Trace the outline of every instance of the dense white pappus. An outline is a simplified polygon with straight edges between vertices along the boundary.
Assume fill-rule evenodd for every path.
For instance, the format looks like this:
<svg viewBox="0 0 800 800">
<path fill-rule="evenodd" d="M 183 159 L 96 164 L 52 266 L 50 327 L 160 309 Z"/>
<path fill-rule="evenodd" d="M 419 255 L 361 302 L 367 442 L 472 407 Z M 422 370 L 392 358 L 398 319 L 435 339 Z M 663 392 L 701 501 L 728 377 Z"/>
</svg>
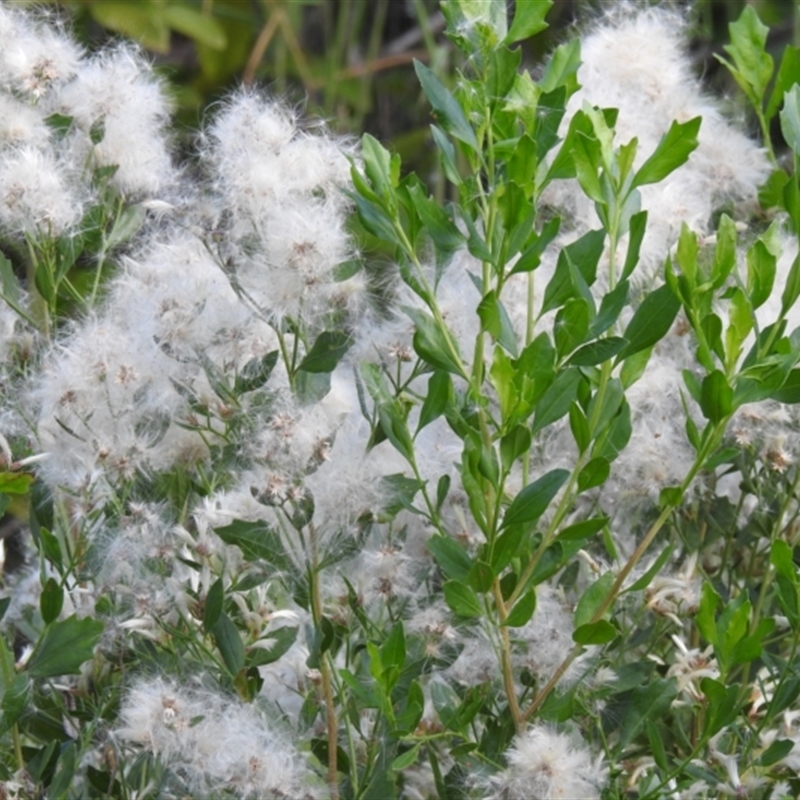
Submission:
<svg viewBox="0 0 800 800">
<path fill-rule="evenodd" d="M 10 2 L 0 3 L 0 40 L 4 43 L 0 53 L 0 85 L 36 102 L 53 86 L 62 83 L 73 75 L 83 54 L 81 48 L 56 25 L 46 23 L 44 17 L 37 19 L 31 15 L 14 10 Z"/>
<path fill-rule="evenodd" d="M 555 731 L 545 726 L 538 725 L 515 737 L 513 747 L 505 754 L 509 765 L 505 770 L 491 777 L 486 791 L 483 796 L 485 800 L 590 800 L 598 799 L 607 780 L 607 769 L 599 758 L 594 757 L 586 745 L 577 734 L 572 736 Z"/>
<path fill-rule="evenodd" d="M 239 300 L 225 275 L 201 241 L 179 231 L 169 231 L 164 238 L 148 244 L 137 254 L 124 262 L 124 270 L 112 285 L 106 315 L 131 332 L 131 348 L 136 348 L 157 342 L 175 361 L 172 371 L 189 369 L 179 367 L 178 361 L 196 361 L 198 354 L 203 354 L 222 369 L 237 370 L 254 358 L 260 358 L 278 347 L 274 332 Z"/>
<path fill-rule="evenodd" d="M 604 19 L 581 40 L 582 64 L 577 75 L 582 88 L 571 98 L 564 126 L 583 103 L 618 109 L 616 144 L 626 143 L 635 136 L 639 141 L 635 166 L 640 166 L 653 151 L 674 120 L 682 123 L 701 115 L 703 119 L 698 137 L 699 145 L 687 163 L 658 184 L 642 187 L 642 206 L 649 211 L 648 228 L 642 248 L 642 266 L 649 272 L 662 264 L 666 246 L 675 240 L 682 220 L 698 231 L 705 231 L 713 209 L 726 200 L 754 200 L 759 186 L 769 174 L 769 165 L 763 149 L 724 118 L 718 103 L 703 93 L 693 73 L 684 42 L 686 23 L 682 14 L 662 7 L 641 8 L 633 2 L 611 5 Z M 549 201 L 571 212 L 582 224 L 597 225 L 592 202 L 580 191 L 575 180 L 552 185 L 547 192 Z"/>
<path fill-rule="evenodd" d="M 239 798 L 316 800 L 328 796 L 327 789 L 288 740 L 286 734 L 253 706 L 244 704 L 234 696 L 227 696 L 192 683 L 179 685 L 166 679 L 142 677 L 136 680 L 125 694 L 120 711 L 121 726 L 114 731 L 119 740 L 137 745 L 152 753 L 184 781 L 191 792 L 207 797 L 230 793 Z"/>
<path fill-rule="evenodd" d="M 599 498 L 601 506 L 611 515 L 622 551 L 626 553 L 632 542 L 627 536 L 640 518 L 635 512 L 659 500 L 660 489 L 681 484 L 694 462 L 695 453 L 687 437 L 681 394 L 685 395 L 690 414 L 700 415 L 684 386 L 682 372 L 684 368 L 691 369 L 695 362 L 691 350 L 693 343 L 688 336 L 680 332 L 680 323 L 656 346 L 643 375 L 625 394 L 631 409 L 631 438 L 612 466 L 611 478 L 604 486 Z"/>
<path fill-rule="evenodd" d="M 110 181 L 126 196 L 152 196 L 172 184 L 177 176 L 171 162 L 165 129 L 170 113 L 170 105 L 163 86 L 136 48 L 131 45 L 121 45 L 101 52 L 81 63 L 74 78 L 59 92 L 58 111 L 73 118 L 78 131 L 69 139 L 74 158 L 81 164 L 89 154 L 97 166 L 118 166 Z M 92 143 L 90 133 L 95 126 L 102 126 L 103 136 L 97 145 Z"/>
<path fill-rule="evenodd" d="M 334 268 L 350 258 L 353 252 L 350 238 L 345 228 L 345 218 L 339 205 L 326 200 L 310 199 L 302 202 L 276 203 L 262 214 L 258 222 L 258 244 L 253 253 L 243 256 L 237 265 L 237 278 L 258 304 L 278 321 L 285 317 L 302 318 L 307 325 L 318 326 L 337 309 L 346 313 L 348 306 L 357 308 L 361 305 L 349 296 L 348 288 L 358 291 L 358 285 L 353 283 L 348 286 L 334 280 Z"/>
<path fill-rule="evenodd" d="M 39 412 L 38 431 L 40 446 L 51 455 L 42 465 L 41 473 L 50 486 L 87 487 L 103 476 L 113 484 L 131 478 L 140 470 L 165 468 L 181 459 L 196 460 L 206 453 L 196 435 L 170 424 L 184 412 L 185 402 L 168 382 L 175 365 L 152 343 L 132 337 L 130 331 L 107 320 L 90 319 L 70 338 L 55 346 L 33 391 L 33 397 Z"/>
<path fill-rule="evenodd" d="M 81 219 L 83 198 L 81 192 L 65 167 L 51 150 L 23 145 L 0 153 L 0 225 L 10 234 L 30 234 L 36 237 L 45 236 L 57 236 L 76 224 Z"/>
<path fill-rule="evenodd" d="M 243 90 L 223 104 L 207 131 L 204 150 L 217 188 L 232 209 L 257 223 L 263 215 L 278 204 L 310 198 L 321 193 L 330 201 L 344 204 L 345 199 L 340 190 L 349 184 L 349 163 L 346 156 L 353 150 L 348 142 L 332 138 L 321 129 L 315 136 L 300 129 L 294 112 L 278 101 L 249 90 Z"/>
<path fill-rule="evenodd" d="M 15 146 L 25 144 L 40 148 L 45 147 L 50 137 L 50 130 L 44 120 L 43 116 L 40 112 L 40 108 L 24 103 L 12 95 L 0 91 L 0 151 L 9 146 Z"/>
<path fill-rule="evenodd" d="M 521 649 L 516 650 L 513 656 L 515 669 L 527 669 L 538 677 L 540 686 L 547 683 L 561 664 L 570 654 L 574 646 L 572 636 L 574 629 L 572 610 L 561 593 L 547 584 L 541 584 L 536 588 L 537 600 L 534 615 L 526 625 L 513 631 L 513 639 L 521 645 Z M 573 661 L 558 681 L 561 686 L 573 684 L 584 671 L 596 648 L 588 648 L 581 656 Z"/>
</svg>

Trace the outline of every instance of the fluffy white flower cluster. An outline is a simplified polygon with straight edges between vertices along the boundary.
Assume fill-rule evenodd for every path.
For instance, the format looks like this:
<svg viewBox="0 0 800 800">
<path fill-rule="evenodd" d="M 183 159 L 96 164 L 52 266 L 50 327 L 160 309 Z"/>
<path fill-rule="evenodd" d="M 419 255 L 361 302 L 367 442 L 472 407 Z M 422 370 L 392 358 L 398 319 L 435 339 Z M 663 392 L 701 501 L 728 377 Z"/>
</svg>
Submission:
<svg viewBox="0 0 800 800">
<path fill-rule="evenodd" d="M 200 797 L 222 796 L 230 793 L 239 798 L 314 800 L 328 795 L 327 790 L 287 740 L 286 733 L 275 723 L 271 723 L 254 707 L 198 685 L 181 685 L 158 678 L 140 678 L 126 691 L 121 710 L 121 726 L 115 734 L 123 741 L 140 745 L 167 763 L 189 791 Z"/>
<path fill-rule="evenodd" d="M 412 396 L 424 397 L 429 376 L 412 373 L 414 328 L 403 315 L 371 308 L 364 273 L 341 267 L 356 256 L 347 229 L 350 143 L 301 124 L 296 113 L 256 92 L 241 91 L 219 106 L 200 140 L 201 180 L 180 198 L 185 210 L 150 226 L 109 283 L 103 304 L 57 335 L 29 394 L 37 443 L 48 455 L 39 472 L 53 493 L 69 497 L 67 509 L 99 555 L 95 590 L 118 596 L 119 631 L 158 640 L 165 624 L 202 618 L 202 603 L 217 575 L 260 647 L 276 614 L 303 616 L 287 591 L 277 612 L 271 598 L 236 587 L 245 568 L 212 531 L 238 521 L 264 523 L 288 557 L 269 574 L 311 572 L 332 551 L 350 546 L 349 558 L 324 574 L 322 609 L 330 620 L 347 622 L 355 603 L 379 628 L 401 608 L 408 632 L 420 636 L 434 665 L 427 683 L 466 686 L 497 680 L 497 631 L 461 624 L 441 601 L 425 542 L 432 532 L 418 514 L 385 514 L 387 505 L 403 506 L 404 481 L 451 479 L 440 513 L 452 536 L 473 553 L 481 540 L 457 466 L 464 444 L 441 417 L 415 436 L 415 475 L 387 441 L 373 447 L 364 414 L 373 410 L 363 375 L 353 380 L 356 361 L 382 366 Z M 162 88 L 135 49 L 123 46 L 89 58 L 59 28 L 0 3 L 0 95 L 0 237 L 53 236 L 74 229 L 96 198 L 92 172 L 106 166 L 115 191 L 127 199 L 155 199 L 178 185 L 164 132 L 169 107 Z M 676 240 L 682 220 L 703 237 L 720 202 L 752 200 L 769 167 L 763 153 L 700 91 L 681 43 L 682 17 L 659 8 L 629 15 L 627 6 L 612 13 L 584 39 L 580 84 L 564 123 L 584 102 L 618 108 L 618 141 L 638 136 L 640 162 L 650 154 L 673 121 L 703 116 L 699 147 L 684 166 L 641 196 L 650 218 L 637 280 L 646 285 Z M 241 797 L 317 797 L 325 794 L 296 753 L 256 709 L 201 687 L 139 676 L 124 694 L 118 739 L 154 753 L 201 797 L 230 792 Z M 609 514 L 621 553 L 634 548 L 637 518 L 630 510 L 683 478 L 694 455 L 684 435 L 680 372 L 695 362 L 686 329 L 679 324 L 655 350 L 643 378 L 629 391 L 634 435 L 597 502 Z M 472 786 L 493 800 L 599 797 L 607 771 L 578 738 L 534 726 L 514 740 L 503 771 Z M 549 680 L 573 648 L 572 608 L 562 589 L 542 584 L 533 620 L 511 631 L 514 674 L 529 672 L 540 685 Z M 470 352 L 478 326 L 472 257 L 461 252 L 437 283 L 438 308 L 463 352 Z M 263 671 L 264 695 L 302 727 L 303 703 L 279 697 L 284 686 L 305 686 L 304 659 L 313 645 L 301 632 L 294 650 Z M 597 223 L 592 206 L 574 181 L 550 189 L 545 201 L 565 219 L 560 245 L 573 241 Z M 177 486 L 188 475 L 208 480 L 202 505 L 173 510 L 139 501 L 138 487 L 165 475 Z M 693 561 L 683 576 L 654 583 L 649 606 L 672 620 L 696 599 Z M 298 368 L 322 332 L 342 333 L 351 352 L 326 379 Z M 536 442 L 534 474 L 574 460 L 572 439 L 565 427 Z M 527 285 L 511 279 L 509 309 L 518 330 L 524 323 Z M 387 306 L 420 306 L 416 295 L 387 283 L 382 289 Z M 561 678 L 568 685 L 580 678 L 593 654 L 589 649 Z M 543 286 L 556 267 L 548 251 L 535 279 Z M 14 331 L 0 316 L 0 355 Z M 786 273 L 794 255 L 786 248 L 779 269 Z M 270 378 L 242 389 L 260 369 Z M 513 494 L 523 479 L 519 473 L 504 488 Z M 412 431 L 420 416 L 418 407 L 407 418 Z M 105 507 L 126 518 L 107 521 Z M 286 520 L 305 515 L 294 529 Z M 424 724 L 437 725 L 431 709 Z"/>
<path fill-rule="evenodd" d="M 78 225 L 86 209 L 97 200 L 94 171 L 104 167 L 115 170 L 109 182 L 126 198 L 151 199 L 171 186 L 178 176 L 171 163 L 165 129 L 170 107 L 159 81 L 135 49 L 125 44 L 91 58 L 52 20 L 25 13 L 6 2 L 0 5 L 0 34 L 4 43 L 0 59 L 0 235 L 58 235 Z"/>
</svg>

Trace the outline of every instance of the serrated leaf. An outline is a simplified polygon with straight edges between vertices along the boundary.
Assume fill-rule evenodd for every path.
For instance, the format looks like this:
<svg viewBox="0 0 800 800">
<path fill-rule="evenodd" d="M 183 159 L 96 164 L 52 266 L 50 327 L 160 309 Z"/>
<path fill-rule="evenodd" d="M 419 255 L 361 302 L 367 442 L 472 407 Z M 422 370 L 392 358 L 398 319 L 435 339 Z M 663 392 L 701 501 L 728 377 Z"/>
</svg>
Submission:
<svg viewBox="0 0 800 800">
<path fill-rule="evenodd" d="M 517 2 L 513 21 L 505 41 L 510 44 L 529 38 L 547 28 L 547 24 L 543 21 L 552 5 L 552 0 L 536 0 L 536 2 Z"/>
<path fill-rule="evenodd" d="M 104 629 L 103 622 L 89 618 L 79 619 L 73 615 L 64 620 L 51 623 L 37 645 L 26 667 L 27 674 L 36 678 L 43 678 L 69 674 L 78 674 L 84 662 L 90 659 Z"/>
<path fill-rule="evenodd" d="M 723 48 L 733 59 L 737 70 L 751 90 L 748 94 L 755 102 L 761 103 L 773 71 L 773 59 L 766 50 L 766 43 L 769 30 L 760 20 L 754 8 L 747 5 L 737 21 L 728 25 L 731 43 Z"/>
</svg>

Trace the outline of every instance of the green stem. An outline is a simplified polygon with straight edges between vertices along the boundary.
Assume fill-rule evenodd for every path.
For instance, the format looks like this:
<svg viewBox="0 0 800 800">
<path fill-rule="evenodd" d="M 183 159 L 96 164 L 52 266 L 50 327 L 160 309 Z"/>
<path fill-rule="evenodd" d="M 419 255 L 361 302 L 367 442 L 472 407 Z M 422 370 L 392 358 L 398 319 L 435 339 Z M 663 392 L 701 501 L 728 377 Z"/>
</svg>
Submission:
<svg viewBox="0 0 800 800">
<path fill-rule="evenodd" d="M 320 659 L 320 668 L 323 696 L 326 712 L 326 721 L 328 745 L 328 782 L 332 800 L 339 800 L 337 755 L 338 743 L 338 725 L 331 678 L 331 665 L 328 653 L 323 653 Z M 320 628 L 323 615 L 322 599 L 319 582 L 319 557 L 316 530 L 313 525 L 309 525 L 309 541 L 311 562 L 309 571 L 313 618 L 315 627 Z"/>
<path fill-rule="evenodd" d="M 0 670 L 2 670 L 3 679 L 5 686 L 5 691 L 8 691 L 14 681 L 15 675 L 12 657 L 7 645 L 4 635 L 0 634 Z M 18 726 L 15 722 L 11 728 L 14 753 L 18 770 L 23 770 L 25 766 L 24 758 L 21 747 L 21 740 Z"/>
</svg>

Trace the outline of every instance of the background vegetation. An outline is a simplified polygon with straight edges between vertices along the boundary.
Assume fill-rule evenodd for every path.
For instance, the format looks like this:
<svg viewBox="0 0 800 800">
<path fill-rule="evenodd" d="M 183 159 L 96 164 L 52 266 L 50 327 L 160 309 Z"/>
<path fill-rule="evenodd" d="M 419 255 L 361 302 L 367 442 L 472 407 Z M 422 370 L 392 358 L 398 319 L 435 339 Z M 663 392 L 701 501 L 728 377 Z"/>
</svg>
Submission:
<svg viewBox="0 0 800 800">
<path fill-rule="evenodd" d="M 444 21 L 436 0 L 48 0 L 72 18 L 77 38 L 93 50 L 122 35 L 136 40 L 152 54 L 158 68 L 174 88 L 180 121 L 188 137 L 199 127 L 205 108 L 238 84 L 262 83 L 290 101 L 304 104 L 309 115 L 325 118 L 338 132 L 369 133 L 400 154 L 407 169 L 429 177 L 432 185 L 442 185 L 429 137 L 429 113 L 411 64 L 415 58 L 427 63 L 446 84 L 454 84 L 460 54 L 443 35 Z M 771 30 L 768 48 L 777 61 L 786 43 L 800 44 L 800 4 L 795 0 L 702 0 L 693 2 L 676 3 L 691 6 L 695 29 L 691 48 L 698 71 L 717 93 L 742 99 L 728 73 L 714 58 L 728 39 L 728 24 L 738 18 L 745 5 L 752 5 Z M 553 47 L 617 0 L 556 0 L 548 16 L 550 27 L 524 43 L 524 63 L 540 64 Z M 37 0 L 19 0 L 20 4 L 41 5 Z"/>
</svg>

